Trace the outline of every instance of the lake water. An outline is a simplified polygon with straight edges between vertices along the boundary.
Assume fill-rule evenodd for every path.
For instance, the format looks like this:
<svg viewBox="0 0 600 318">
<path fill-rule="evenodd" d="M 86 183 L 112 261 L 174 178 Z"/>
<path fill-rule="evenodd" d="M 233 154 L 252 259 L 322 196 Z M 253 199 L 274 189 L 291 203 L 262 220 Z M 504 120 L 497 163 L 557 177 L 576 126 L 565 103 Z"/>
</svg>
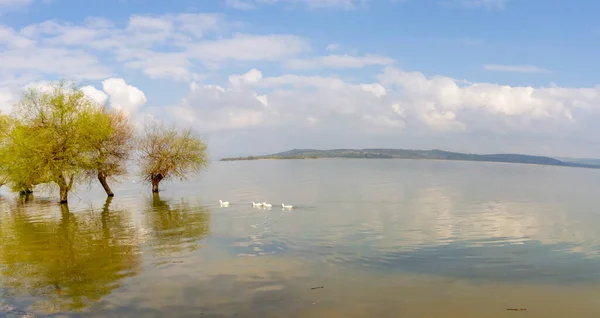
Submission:
<svg viewBox="0 0 600 318">
<path fill-rule="evenodd" d="M 527 165 L 436 161 L 325 159 L 303 160 L 215 162 L 196 180 L 163 184 L 160 197 L 152 197 L 149 187 L 128 181 L 114 186 L 116 197 L 108 202 L 99 186 L 83 187 L 71 195 L 68 209 L 40 195 L 23 202 L 4 192 L 0 202 L 0 317 L 434 317 L 600 317 L 600 218 L 599 201 L 600 171 L 593 170 Z M 272 202 L 272 209 L 252 208 L 251 201 Z M 298 206 L 292 211 L 280 209 L 281 202 Z M 219 208 L 218 199 L 231 201 L 229 208 Z"/>
</svg>

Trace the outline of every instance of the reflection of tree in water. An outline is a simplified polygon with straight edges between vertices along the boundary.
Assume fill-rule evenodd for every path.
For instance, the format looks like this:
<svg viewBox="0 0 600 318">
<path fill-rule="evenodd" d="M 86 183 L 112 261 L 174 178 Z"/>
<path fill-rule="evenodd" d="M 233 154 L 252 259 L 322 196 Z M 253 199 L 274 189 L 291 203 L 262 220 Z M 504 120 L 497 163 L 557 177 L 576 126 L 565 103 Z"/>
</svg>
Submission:
<svg viewBox="0 0 600 318">
<path fill-rule="evenodd" d="M 151 230 L 150 234 L 152 238 L 150 243 L 154 248 L 156 254 L 161 255 L 168 255 L 180 252 L 186 249 L 191 250 L 195 250 L 199 248 L 198 242 L 210 232 L 210 214 L 206 208 L 202 206 L 191 206 L 188 202 L 182 201 L 172 204 L 165 200 L 161 200 L 159 194 L 155 193 L 152 198 L 150 209 L 146 213 L 147 221 Z"/>
<path fill-rule="evenodd" d="M 61 219 L 48 218 L 57 206 L 50 203 L 30 202 L 25 204 L 19 203 L 11 209 L 11 213 L 0 216 L 0 256 L 1 274 L 0 281 L 3 287 L 3 299 L 12 295 L 29 294 L 37 300 L 33 307 L 37 310 L 53 312 L 85 309 L 119 286 L 119 281 L 126 277 L 136 275 L 140 260 L 135 229 L 129 226 L 129 221 L 123 218 L 124 211 L 115 212 L 108 209 L 112 198 L 108 198 L 100 216 L 92 210 L 76 215 L 70 212 L 67 205 L 60 205 Z"/>
</svg>

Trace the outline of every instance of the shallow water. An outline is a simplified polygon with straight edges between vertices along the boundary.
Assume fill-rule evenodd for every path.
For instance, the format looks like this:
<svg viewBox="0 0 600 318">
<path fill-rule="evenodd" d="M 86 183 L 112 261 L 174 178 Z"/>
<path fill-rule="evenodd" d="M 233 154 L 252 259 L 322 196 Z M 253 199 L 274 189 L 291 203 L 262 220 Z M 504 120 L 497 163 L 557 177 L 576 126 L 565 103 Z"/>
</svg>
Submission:
<svg viewBox="0 0 600 318">
<path fill-rule="evenodd" d="M 129 181 L 114 186 L 117 197 L 106 202 L 101 188 L 84 186 L 71 197 L 68 209 L 39 195 L 25 202 L 5 193 L 0 200 L 0 316 L 187 317 L 468 317 L 600 317 L 600 212 L 597 208 L 600 173 L 594 170 L 509 164 L 400 160 L 321 160 L 216 162 L 195 181 L 164 184 L 160 197 L 152 197 L 148 187 Z M 269 201 L 273 209 L 252 208 L 251 201 Z M 218 199 L 232 201 L 228 208 L 219 208 Z M 298 206 L 292 210 L 281 210 L 281 202 Z"/>
</svg>

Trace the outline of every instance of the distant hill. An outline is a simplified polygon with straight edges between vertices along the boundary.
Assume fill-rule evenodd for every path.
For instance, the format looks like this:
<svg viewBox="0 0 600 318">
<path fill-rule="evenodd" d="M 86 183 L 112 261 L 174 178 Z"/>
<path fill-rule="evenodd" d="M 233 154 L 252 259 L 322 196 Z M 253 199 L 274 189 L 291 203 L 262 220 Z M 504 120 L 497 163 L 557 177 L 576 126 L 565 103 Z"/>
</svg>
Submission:
<svg viewBox="0 0 600 318">
<path fill-rule="evenodd" d="M 256 160 L 267 159 L 308 159 L 331 158 L 351 158 L 374 159 L 408 159 L 443 160 L 475 161 L 545 165 L 558 166 L 590 168 L 600 169 L 600 162 L 596 164 L 585 162 L 575 162 L 559 160 L 554 158 L 542 156 L 535 156 L 516 154 L 470 154 L 454 152 L 450 152 L 436 149 L 432 150 L 383 149 L 336 149 L 328 150 L 306 149 L 295 149 L 270 155 L 242 157 L 223 158 L 221 161 Z"/>
<path fill-rule="evenodd" d="M 594 165 L 599 165 L 600 167 L 600 159 L 588 158 L 561 158 L 557 157 L 556 159 L 566 162 L 577 163 L 581 164 Z"/>
</svg>

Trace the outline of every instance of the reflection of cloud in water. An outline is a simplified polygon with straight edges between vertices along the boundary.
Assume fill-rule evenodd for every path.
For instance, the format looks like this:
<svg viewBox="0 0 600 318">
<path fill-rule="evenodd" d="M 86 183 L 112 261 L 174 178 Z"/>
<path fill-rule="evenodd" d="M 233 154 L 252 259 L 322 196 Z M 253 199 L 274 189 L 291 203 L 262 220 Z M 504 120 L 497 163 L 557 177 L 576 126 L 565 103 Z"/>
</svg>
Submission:
<svg viewBox="0 0 600 318">
<path fill-rule="evenodd" d="M 415 199 L 410 212 L 411 219 L 401 221 L 399 226 L 406 243 L 413 245 L 432 245 L 447 244 L 460 241 L 467 245 L 476 246 L 484 244 L 489 245 L 498 245 L 517 244 L 532 240 L 547 244 L 571 243 L 579 247 L 578 252 L 597 253 L 594 247 L 598 245 L 598 230 L 589 224 L 583 223 L 570 217 L 566 208 L 558 204 L 550 203 L 545 204 L 533 202 L 502 202 L 496 201 L 471 203 L 455 193 L 451 193 L 440 188 L 422 190 Z"/>
</svg>

